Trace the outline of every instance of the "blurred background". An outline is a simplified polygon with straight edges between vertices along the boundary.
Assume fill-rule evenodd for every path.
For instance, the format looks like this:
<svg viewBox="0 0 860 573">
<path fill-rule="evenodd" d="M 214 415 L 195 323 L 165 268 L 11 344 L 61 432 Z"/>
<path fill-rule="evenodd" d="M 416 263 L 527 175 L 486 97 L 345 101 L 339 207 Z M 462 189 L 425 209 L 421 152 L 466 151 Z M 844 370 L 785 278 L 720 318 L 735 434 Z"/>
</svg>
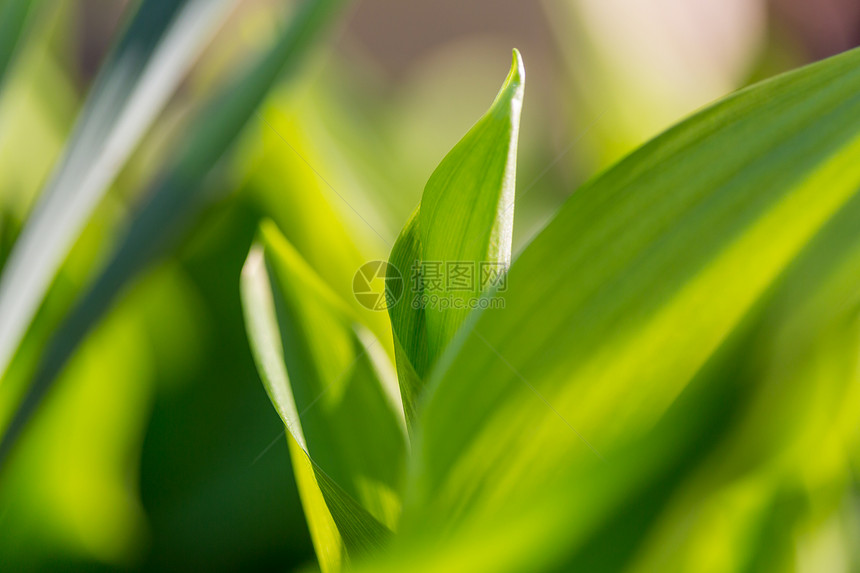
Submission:
<svg viewBox="0 0 860 573">
<path fill-rule="evenodd" d="M 352 275 L 363 262 L 384 257 L 419 198 L 424 184 L 437 163 L 489 106 L 508 69 L 512 47 L 521 50 L 528 74 L 520 140 L 515 252 L 533 237 L 577 186 L 692 111 L 747 84 L 860 45 L 860 4 L 853 0 L 445 0 L 434 1 L 364 0 L 349 4 L 309 58 L 280 81 L 207 180 L 206 201 L 162 257 L 131 283 L 73 356 L 0 473 L 0 569 L 166 570 L 314 569 L 314 556 L 292 475 L 283 428 L 259 380 L 246 342 L 239 298 L 239 273 L 261 217 L 272 218 L 333 288 L 349 298 Z M 0 95 L 0 266 L 4 263 L 68 139 L 91 84 L 138 3 L 101 0 L 44 3 L 36 12 Z M 6 427 L 40 358 L 49 335 L 109 256 L 137 206 L 156 180 L 201 103 L 273 41 L 292 14 L 293 2 L 244 0 L 237 3 L 119 173 L 63 265 L 0 386 L 0 428 Z"/>
</svg>

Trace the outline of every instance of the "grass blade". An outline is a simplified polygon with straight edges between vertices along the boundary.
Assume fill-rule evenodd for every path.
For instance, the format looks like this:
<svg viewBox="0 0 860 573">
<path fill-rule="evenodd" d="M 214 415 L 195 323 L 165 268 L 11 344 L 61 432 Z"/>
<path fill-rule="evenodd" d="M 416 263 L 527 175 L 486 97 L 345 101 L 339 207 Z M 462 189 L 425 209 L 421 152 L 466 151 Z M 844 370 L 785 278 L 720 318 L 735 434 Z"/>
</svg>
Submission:
<svg viewBox="0 0 860 573">
<path fill-rule="evenodd" d="M 68 359 L 90 330 L 111 306 L 123 287 L 142 269 L 168 248 L 181 232 L 190 218 L 205 201 L 203 194 L 206 189 L 204 178 L 233 142 L 282 71 L 300 62 L 316 38 L 337 13 L 344 0 L 307 0 L 302 5 L 288 28 L 273 47 L 246 73 L 222 91 L 200 112 L 180 150 L 175 163 L 153 189 L 149 200 L 132 219 L 128 232 L 103 271 L 80 299 L 51 340 L 30 389 L 0 443 L 0 468 L 20 432 Z"/>
<path fill-rule="evenodd" d="M 65 152 L 11 253 L 0 277 L 0 377 L 4 373 L 60 265 L 98 202 L 146 130 L 226 14 L 234 0 L 187 0 L 180 2 L 147 0 L 141 6 L 98 77 L 80 115 Z"/>
</svg>

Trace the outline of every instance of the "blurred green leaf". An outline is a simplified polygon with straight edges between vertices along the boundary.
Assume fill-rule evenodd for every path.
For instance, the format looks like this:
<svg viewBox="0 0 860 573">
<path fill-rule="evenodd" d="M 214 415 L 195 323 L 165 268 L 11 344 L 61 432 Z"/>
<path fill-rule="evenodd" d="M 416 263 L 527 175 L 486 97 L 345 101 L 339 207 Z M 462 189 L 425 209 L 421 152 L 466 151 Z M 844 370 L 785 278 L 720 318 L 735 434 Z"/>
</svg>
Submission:
<svg viewBox="0 0 860 573">
<path fill-rule="evenodd" d="M 410 219 L 393 247 L 390 262 L 408 286 L 404 288 L 397 285 L 390 269 L 388 280 L 393 290 L 402 290 L 401 300 L 389 309 L 394 334 L 399 376 L 407 414 L 411 423 L 415 403 L 425 375 L 452 339 L 469 312 L 469 301 L 478 299 L 482 291 L 481 265 L 491 263 L 505 268 L 510 263 L 515 185 L 517 141 L 525 78 L 525 73 L 519 52 L 515 50 L 511 70 L 491 108 L 446 156 L 428 180 L 418 211 Z M 462 290 L 446 290 L 443 281 L 427 275 L 435 271 L 447 272 L 447 265 L 452 263 L 472 272 L 472 281 Z M 456 298 L 444 307 L 424 306 L 423 297 Z M 416 291 L 411 279 L 417 264 L 423 277 Z"/>
<path fill-rule="evenodd" d="M 0 277 L 0 377 L 4 373 L 59 267 L 97 204 L 126 160 L 227 12 L 234 0 L 184 0 L 180 2 L 145 0 L 139 9 L 102 69 L 80 114 L 64 153 L 13 249 Z"/>
<path fill-rule="evenodd" d="M 80 299 L 53 336 L 27 395 L 15 415 L 0 444 L 0 465 L 32 413 L 68 359 L 89 331 L 101 318 L 125 285 L 141 270 L 174 242 L 192 216 L 206 201 L 205 193 L 208 189 L 205 180 L 223 154 L 228 150 L 282 71 L 296 65 L 306 54 L 319 34 L 334 17 L 345 0 L 307 0 L 299 8 L 288 27 L 273 46 L 245 73 L 219 92 L 200 111 L 181 145 L 174 163 L 156 184 L 147 202 L 133 217 L 126 235 L 103 270 Z"/>
<path fill-rule="evenodd" d="M 349 227 L 340 206 L 351 212 L 347 202 L 330 189 L 327 183 L 311 165 L 329 167 L 320 156 L 315 139 L 310 139 L 304 128 L 308 112 L 293 102 L 299 97 L 294 91 L 289 99 L 286 94 L 276 93 L 268 100 L 260 114 L 264 120 L 255 131 L 260 131 L 245 140 L 251 149 L 235 163 L 252 166 L 242 191 L 255 206 L 261 218 L 270 218 L 300 254 L 338 296 L 351 305 L 366 326 L 371 329 L 393 357 L 390 342 L 390 324 L 386 313 L 368 309 L 358 302 L 353 291 L 353 280 L 356 272 L 364 263 L 382 257 L 370 242 L 377 238 L 366 222 L 359 219 L 360 230 L 371 235 L 371 239 Z"/>
<path fill-rule="evenodd" d="M 156 374 L 151 347 L 147 339 L 145 309 L 138 302 L 144 292 L 138 291 L 115 310 L 87 339 L 61 376 L 58 390 L 46 400 L 14 455 L 10 457 L 0 480 L 0 506 L 4 511 L 0 544 L 3 566 L 7 570 L 46 570 L 56 568 L 58 561 L 76 559 L 128 567 L 138 560 L 148 534 L 148 523 L 140 499 L 137 475 L 141 445 L 147 430 L 155 389 Z M 10 397 L 6 389 L 16 382 L 14 366 L 4 388 L 3 400 Z M 169 273 L 163 273 L 150 283 L 162 283 Z M 29 339 L 21 349 L 29 351 Z"/>
<path fill-rule="evenodd" d="M 647 499 L 648 476 L 675 460 L 677 442 L 691 443 L 703 436 L 691 420 L 707 421 L 707 400 L 694 409 L 676 409 L 689 385 L 717 356 L 802 250 L 860 188 L 860 51 L 856 50 L 737 93 L 664 134 L 576 192 L 548 227 L 529 245 L 510 269 L 507 291 L 497 293 L 505 307 L 477 311 L 440 360 L 429 381 L 429 397 L 421 413 L 403 525 L 412 538 L 443 530 L 449 540 L 456 526 L 490 529 L 485 538 L 507 545 L 493 560 L 499 570 L 521 570 L 526 567 L 512 557 L 531 544 L 571 555 L 626 497 L 617 488 L 636 491 Z M 662 426 L 662 439 L 643 443 L 641 437 Z M 528 524 L 534 530 L 514 541 L 513 523 L 519 532 Z M 675 425 L 660 426 L 673 411 Z"/>
<path fill-rule="evenodd" d="M 337 571 L 352 557 L 381 545 L 396 526 L 400 510 L 399 494 L 406 450 L 405 426 L 396 385 L 387 357 L 375 338 L 357 322 L 355 314 L 321 280 L 271 223 L 262 226 L 258 243 L 251 250 L 242 275 L 242 294 L 248 332 L 262 379 L 272 402 L 287 427 L 297 481 L 321 566 L 326 571 Z"/>
<path fill-rule="evenodd" d="M 0 91 L 3 88 L 7 75 L 14 64 L 14 60 L 20 49 L 20 45 L 25 37 L 34 16 L 38 11 L 42 4 L 41 0 L 1 0 L 0 5 Z"/>
</svg>

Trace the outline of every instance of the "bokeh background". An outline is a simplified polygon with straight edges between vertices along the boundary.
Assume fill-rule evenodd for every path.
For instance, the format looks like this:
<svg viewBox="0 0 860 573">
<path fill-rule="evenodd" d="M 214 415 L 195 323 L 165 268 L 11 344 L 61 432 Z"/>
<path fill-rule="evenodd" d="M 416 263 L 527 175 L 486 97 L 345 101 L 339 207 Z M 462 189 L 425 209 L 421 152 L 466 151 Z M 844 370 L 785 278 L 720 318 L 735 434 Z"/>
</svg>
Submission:
<svg viewBox="0 0 860 573">
<path fill-rule="evenodd" d="M 346 293 L 361 262 L 382 258 L 416 203 L 432 169 L 489 105 L 507 71 L 512 47 L 520 48 L 528 70 L 519 157 L 515 252 L 531 238 L 578 185 L 676 121 L 711 101 L 755 81 L 860 44 L 860 4 L 853 0 L 498 0 L 361 0 L 349 5 L 313 56 L 276 88 L 210 179 L 207 203 L 168 254 L 131 285 L 74 356 L 0 475 L 0 570 L 44 569 L 165 570 L 313 569 L 313 552 L 293 480 L 283 428 L 259 381 L 245 338 L 239 298 L 239 272 L 261 217 L 271 217 L 320 273 Z M 87 90 L 136 3 L 101 0 L 48 3 L 39 13 L 0 98 L 0 265 L 4 262 L 68 137 Z M 120 174 L 67 259 L 0 388 L 0 429 L 7 424 L 48 336 L 117 243 L 129 215 L 148 190 L 199 103 L 269 43 L 291 14 L 291 2 L 245 0 L 233 11 Z"/>
</svg>

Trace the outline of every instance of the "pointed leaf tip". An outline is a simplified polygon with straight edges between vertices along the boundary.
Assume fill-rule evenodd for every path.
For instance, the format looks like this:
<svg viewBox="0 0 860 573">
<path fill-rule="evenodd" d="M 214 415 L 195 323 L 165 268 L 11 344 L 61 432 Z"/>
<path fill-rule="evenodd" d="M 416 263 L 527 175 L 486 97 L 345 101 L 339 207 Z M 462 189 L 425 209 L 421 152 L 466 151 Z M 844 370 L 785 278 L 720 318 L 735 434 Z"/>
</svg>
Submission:
<svg viewBox="0 0 860 573">
<path fill-rule="evenodd" d="M 521 54 L 518 49 L 514 48 L 512 58 L 512 65 L 505 85 L 518 86 L 524 85 L 525 80 L 525 70 L 523 60 Z"/>
<path fill-rule="evenodd" d="M 513 49 L 511 68 L 489 111 L 490 114 L 502 114 L 511 117 L 517 125 L 519 122 L 519 114 L 522 104 L 526 75 L 523 60 L 520 53 L 517 49 Z"/>
<path fill-rule="evenodd" d="M 516 172 L 516 152 L 525 76 L 520 52 L 514 49 L 511 68 L 491 107 L 445 157 L 427 182 L 420 205 L 402 231 L 391 253 L 391 266 L 400 270 L 397 281 L 402 280 L 401 274 L 419 267 L 418 284 L 389 309 L 394 336 L 398 375 L 407 418 L 412 422 L 416 400 L 422 389 L 425 376 L 466 318 L 473 302 L 478 300 L 487 289 L 485 285 L 473 282 L 455 290 L 444 289 L 439 283 L 422 277 L 443 265 L 474 271 L 487 264 L 505 268 L 510 264 Z M 443 300 L 442 307 L 426 301 Z"/>
</svg>

